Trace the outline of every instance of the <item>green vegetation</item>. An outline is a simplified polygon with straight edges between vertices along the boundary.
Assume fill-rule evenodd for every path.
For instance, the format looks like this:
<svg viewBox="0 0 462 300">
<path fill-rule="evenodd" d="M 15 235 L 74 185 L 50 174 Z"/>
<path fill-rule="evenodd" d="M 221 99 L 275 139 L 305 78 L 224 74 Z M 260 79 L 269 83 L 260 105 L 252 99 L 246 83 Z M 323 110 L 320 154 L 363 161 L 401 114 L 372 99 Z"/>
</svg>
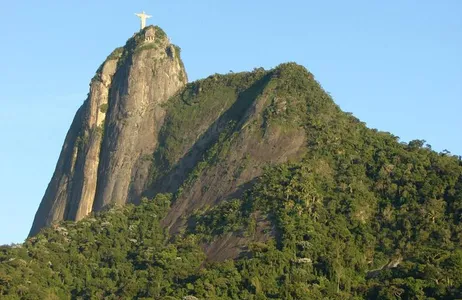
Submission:
<svg viewBox="0 0 462 300">
<path fill-rule="evenodd" d="M 84 131 L 82 131 L 76 139 L 76 140 L 75 144 L 77 148 L 81 151 L 88 145 L 89 141 L 89 134 L 88 134 Z"/>
<path fill-rule="evenodd" d="M 108 109 L 108 103 L 103 103 L 105 104 L 102 104 L 99 106 L 101 114 L 102 113 L 106 113 Z"/>
<path fill-rule="evenodd" d="M 162 28 L 158 26 L 154 26 L 155 30 L 156 39 L 163 40 L 164 40 L 168 37 L 167 36 L 165 32 Z"/>
<path fill-rule="evenodd" d="M 159 221 L 169 208 L 170 195 L 158 195 L 154 201 L 144 201 L 138 206 L 114 207 L 96 216 L 91 216 L 78 223 L 69 222 L 58 224 L 43 231 L 35 237 L 28 239 L 24 244 L 13 247 L 4 246 L 0 247 L 0 298 L 5 299 L 109 299 L 155 297 L 174 293 L 175 282 L 184 280 L 198 268 L 204 257 L 192 238 L 169 243 L 164 229 L 159 225 Z M 163 278 L 172 278 L 169 283 Z"/>
<path fill-rule="evenodd" d="M 101 141 L 102 143 L 102 139 L 104 136 L 105 129 L 104 124 L 102 124 L 100 125 L 95 127 L 94 129 L 97 134 L 101 136 Z"/>
<path fill-rule="evenodd" d="M 248 221 L 244 218 L 248 216 L 248 212 L 243 207 L 242 201 L 238 199 L 232 199 L 234 200 L 224 202 L 208 210 L 204 210 L 196 213 L 191 217 L 191 226 L 188 230 L 188 232 L 198 235 L 203 239 L 209 241 L 215 237 L 230 232 L 238 232 L 244 230 L 243 226 Z"/>
<path fill-rule="evenodd" d="M 98 68 L 95 74 L 91 80 L 92 84 L 95 81 L 101 81 L 101 73 L 104 65 L 107 61 L 112 60 L 120 59 L 124 54 L 126 55 L 124 51 L 124 47 L 119 47 L 115 49 Z"/>
<path fill-rule="evenodd" d="M 157 179 L 173 168 L 198 140 L 198 128 L 208 121 L 216 128 L 204 138 L 198 162 L 185 178 L 183 190 L 210 166 L 219 163 L 229 152 L 238 132 L 243 129 L 242 116 L 261 96 L 268 100 L 262 108 L 261 124 L 250 124 L 263 131 L 274 125 L 285 130 L 304 128 L 306 135 L 306 152 L 302 160 L 267 167 L 264 172 L 242 197 L 224 201 L 186 216 L 188 226 L 184 232 L 171 237 L 160 224 L 175 197 L 169 194 L 159 194 L 152 200 L 144 199 L 139 206 L 114 207 L 77 223 L 67 222 L 56 224 L 20 245 L 0 247 L 0 299 L 184 299 L 189 295 L 203 299 L 462 299 L 462 163 L 459 157 L 432 151 L 421 139 L 402 144 L 394 135 L 370 129 L 350 114 L 343 113 L 304 68 L 290 63 L 269 71 L 216 75 L 190 84 L 166 104 L 167 114 L 158 149 L 153 158 L 153 179 Z M 202 247 L 230 234 L 246 240 L 248 245 L 235 260 L 208 263 Z M 258 240 L 257 233 L 263 222 L 269 223 L 269 241 Z M 251 164 L 251 158 L 247 155 L 241 164 Z"/>
<path fill-rule="evenodd" d="M 145 31 L 152 26 L 148 26 L 141 31 L 135 34 L 132 38 L 128 39 L 124 47 L 120 48 L 123 50 L 118 50 L 118 55 L 119 59 L 117 65 L 118 63 L 118 68 L 126 63 L 129 58 L 130 60 L 132 55 L 148 49 L 158 49 L 161 45 L 166 43 L 166 39 L 167 37 L 164 31 L 159 27 L 155 26 L 155 40 L 153 43 L 149 43 L 145 44 Z"/>
<path fill-rule="evenodd" d="M 138 53 L 145 50 L 154 49 L 158 49 L 158 45 L 154 43 L 148 43 L 137 47 L 134 52 L 134 53 Z"/>
<path fill-rule="evenodd" d="M 108 56 L 106 60 L 118 59 L 122 56 L 124 49 L 123 47 L 119 47 L 117 48 Z"/>
<path fill-rule="evenodd" d="M 232 141 L 232 136 L 236 136 L 233 133 L 233 128 L 234 130 L 236 125 L 234 121 L 230 121 L 227 127 L 223 130 L 219 136 L 217 141 L 206 151 L 202 160 L 198 162 L 196 166 L 193 169 L 188 175 L 187 179 L 186 179 L 176 195 L 178 197 L 184 189 L 191 187 L 193 183 L 200 175 L 207 168 L 218 163 L 221 160 L 228 154 L 229 148 Z"/>
<path fill-rule="evenodd" d="M 181 48 L 177 45 L 172 44 L 172 45 L 175 50 L 175 57 L 177 60 L 182 70 L 185 70 L 185 67 L 183 62 L 181 58 Z M 186 73 L 180 72 L 179 75 L 179 80 L 183 82 L 187 82 L 187 78 L 185 76 Z"/>
<path fill-rule="evenodd" d="M 254 102 L 259 90 L 264 87 L 268 78 L 268 72 L 244 72 L 225 76 L 216 74 L 187 85 L 184 89 L 165 104 L 168 112 L 164 125 L 161 130 L 159 138 L 159 146 L 154 154 L 152 169 L 152 181 L 154 181 L 172 169 L 187 152 L 191 150 L 191 146 L 198 140 L 198 131 L 207 123 L 215 123 L 218 132 L 210 136 L 204 142 L 206 149 L 213 147 L 219 141 L 224 142 L 225 138 L 232 136 L 232 132 L 240 128 L 236 127 L 237 122 L 242 116 L 246 109 Z M 203 161 L 207 161 L 213 154 L 204 153 Z"/>
</svg>

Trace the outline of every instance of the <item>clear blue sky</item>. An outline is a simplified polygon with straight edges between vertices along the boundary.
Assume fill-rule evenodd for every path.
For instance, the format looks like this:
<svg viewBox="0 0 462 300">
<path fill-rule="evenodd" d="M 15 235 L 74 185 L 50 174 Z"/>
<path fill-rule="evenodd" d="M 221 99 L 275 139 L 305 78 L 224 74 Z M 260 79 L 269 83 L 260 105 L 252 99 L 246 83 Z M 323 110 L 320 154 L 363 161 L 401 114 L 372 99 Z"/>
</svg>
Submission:
<svg viewBox="0 0 462 300">
<path fill-rule="evenodd" d="M 249 70 L 260 66 L 271 68 L 283 62 L 294 61 L 305 66 L 312 72 L 343 110 L 351 112 L 371 127 L 391 132 L 403 140 L 424 139 L 438 151 L 447 149 L 456 154 L 462 154 L 462 0 L 405 0 L 339 0 L 333 1 L 297 0 L 169 1 L 74 0 L 10 1 L 4 0 L 0 6 L 0 211 L 0 244 L 23 241 L 29 230 L 36 210 L 52 175 L 65 136 L 75 112 L 87 95 L 89 82 L 100 64 L 114 48 L 122 45 L 138 28 L 139 22 L 134 13 L 144 10 L 154 16 L 147 23 L 161 26 L 176 44 L 182 48 L 182 56 L 191 81 L 211 74 Z"/>
</svg>

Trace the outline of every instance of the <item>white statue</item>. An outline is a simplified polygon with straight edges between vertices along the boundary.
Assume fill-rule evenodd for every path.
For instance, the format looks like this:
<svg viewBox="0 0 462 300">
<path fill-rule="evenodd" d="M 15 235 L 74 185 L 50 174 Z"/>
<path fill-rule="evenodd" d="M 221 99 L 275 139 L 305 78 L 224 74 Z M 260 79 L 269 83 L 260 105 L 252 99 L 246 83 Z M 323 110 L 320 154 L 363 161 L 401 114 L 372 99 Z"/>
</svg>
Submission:
<svg viewBox="0 0 462 300">
<path fill-rule="evenodd" d="M 142 13 L 135 13 L 135 15 L 139 17 L 141 21 L 141 31 L 146 25 L 146 20 L 147 18 L 151 18 L 153 16 L 145 14 L 144 10 Z"/>
</svg>

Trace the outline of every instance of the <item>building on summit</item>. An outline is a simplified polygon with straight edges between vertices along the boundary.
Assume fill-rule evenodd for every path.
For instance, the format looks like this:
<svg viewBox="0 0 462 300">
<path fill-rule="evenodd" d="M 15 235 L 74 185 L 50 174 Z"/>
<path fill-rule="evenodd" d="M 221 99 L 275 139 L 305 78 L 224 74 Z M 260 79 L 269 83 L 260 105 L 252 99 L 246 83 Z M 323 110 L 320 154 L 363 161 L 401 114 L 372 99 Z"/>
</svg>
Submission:
<svg viewBox="0 0 462 300">
<path fill-rule="evenodd" d="M 150 27 L 146 30 L 144 35 L 145 39 L 144 41 L 147 42 L 153 42 L 155 38 L 155 28 L 151 26 L 152 27 Z"/>
</svg>

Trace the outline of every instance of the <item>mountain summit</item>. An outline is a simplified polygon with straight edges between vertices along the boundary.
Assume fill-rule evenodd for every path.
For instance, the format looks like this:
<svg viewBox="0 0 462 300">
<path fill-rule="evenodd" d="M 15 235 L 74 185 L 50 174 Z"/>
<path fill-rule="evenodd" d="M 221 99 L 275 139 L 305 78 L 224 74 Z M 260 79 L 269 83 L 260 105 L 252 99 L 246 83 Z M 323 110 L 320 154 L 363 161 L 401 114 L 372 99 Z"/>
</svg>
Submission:
<svg viewBox="0 0 462 300">
<path fill-rule="evenodd" d="M 34 235 L 43 227 L 60 220 L 79 220 L 94 210 L 98 210 L 111 203 L 120 204 L 137 201 L 144 190 L 149 178 L 150 160 L 145 158 L 151 156 L 158 144 L 158 135 L 164 121 L 165 110 L 162 106 L 166 101 L 187 83 L 187 77 L 180 56 L 180 51 L 178 47 L 170 43 L 168 38 L 160 27 L 148 26 L 128 40 L 125 46 L 114 50 L 100 67 L 91 82 L 88 97 L 77 112 L 65 140 L 55 171 L 36 214 L 30 234 Z"/>
</svg>

